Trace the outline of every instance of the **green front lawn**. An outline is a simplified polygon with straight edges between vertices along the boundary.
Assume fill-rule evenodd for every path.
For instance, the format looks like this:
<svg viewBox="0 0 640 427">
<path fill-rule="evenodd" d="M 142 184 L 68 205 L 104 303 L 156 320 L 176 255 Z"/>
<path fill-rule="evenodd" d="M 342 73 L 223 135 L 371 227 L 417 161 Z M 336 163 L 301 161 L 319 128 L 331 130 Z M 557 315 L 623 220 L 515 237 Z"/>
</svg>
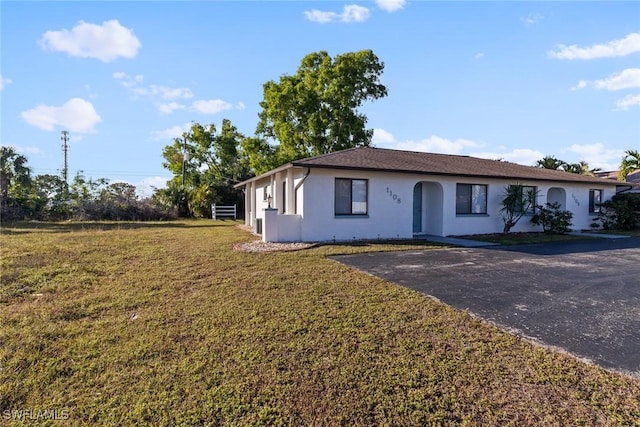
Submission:
<svg viewBox="0 0 640 427">
<path fill-rule="evenodd" d="M 328 245 L 295 252 L 247 253 L 234 250 L 232 246 L 254 238 L 230 222 L 202 221 L 160 223 L 24 224 L 3 228 L 0 237 L 0 415 L 5 423 L 22 411 L 65 410 L 69 418 L 64 425 L 515 425 L 637 425 L 640 415 L 640 380 L 585 364 L 571 357 L 536 346 L 416 292 L 360 272 L 326 258 L 327 254 L 416 248 L 407 244 Z"/>
</svg>

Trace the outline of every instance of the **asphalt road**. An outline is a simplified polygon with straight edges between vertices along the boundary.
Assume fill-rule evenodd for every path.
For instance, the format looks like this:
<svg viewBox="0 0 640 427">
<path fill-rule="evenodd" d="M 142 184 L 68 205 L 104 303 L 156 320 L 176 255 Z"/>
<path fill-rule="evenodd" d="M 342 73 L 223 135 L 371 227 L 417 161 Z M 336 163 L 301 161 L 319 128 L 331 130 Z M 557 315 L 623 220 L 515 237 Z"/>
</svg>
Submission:
<svg viewBox="0 0 640 427">
<path fill-rule="evenodd" d="M 451 306 L 471 312 L 513 333 L 533 339 L 547 345 L 561 348 L 573 355 L 604 367 L 640 377 L 640 237 L 611 240 L 591 240 L 542 244 L 477 248 L 454 248 L 438 250 L 389 252 L 336 256 L 332 258 L 347 265 L 432 296 Z"/>
</svg>

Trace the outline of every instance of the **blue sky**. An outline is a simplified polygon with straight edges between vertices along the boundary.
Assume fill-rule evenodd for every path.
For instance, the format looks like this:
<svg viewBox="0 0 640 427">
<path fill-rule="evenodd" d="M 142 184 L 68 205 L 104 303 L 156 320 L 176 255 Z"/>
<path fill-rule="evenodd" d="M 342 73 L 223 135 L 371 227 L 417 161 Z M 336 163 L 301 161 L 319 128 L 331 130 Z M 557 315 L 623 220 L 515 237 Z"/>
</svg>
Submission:
<svg viewBox="0 0 640 427">
<path fill-rule="evenodd" d="M 13 146 L 26 155 L 35 174 L 60 172 L 63 162 L 60 133 L 64 129 L 70 132 L 69 177 L 81 169 L 87 177 L 129 182 L 140 187 L 143 194 L 150 195 L 149 186 L 162 186 L 171 175 L 162 168 L 161 150 L 193 122 L 219 124 L 226 117 L 245 135 L 254 135 L 264 83 L 295 72 L 303 56 L 324 49 L 331 55 L 371 48 L 386 66 L 381 81 L 388 87 L 388 97 L 363 105 L 369 127 L 375 129 L 373 146 L 497 158 L 529 165 L 548 154 L 573 163 L 585 159 L 593 168 L 616 169 L 625 150 L 640 149 L 640 2 L 446 2 L 383 0 L 378 1 L 334 1 L 58 2 L 4 1 L 0 2 L 1 32 L 0 94 L 1 98 L 0 144 Z"/>
</svg>

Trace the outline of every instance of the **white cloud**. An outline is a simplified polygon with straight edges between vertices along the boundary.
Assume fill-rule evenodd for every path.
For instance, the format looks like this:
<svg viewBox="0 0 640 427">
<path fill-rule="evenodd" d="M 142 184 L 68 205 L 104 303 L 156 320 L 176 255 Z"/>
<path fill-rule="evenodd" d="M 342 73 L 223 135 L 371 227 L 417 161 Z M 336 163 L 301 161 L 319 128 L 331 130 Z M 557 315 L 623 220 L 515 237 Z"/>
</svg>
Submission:
<svg viewBox="0 0 640 427">
<path fill-rule="evenodd" d="M 36 108 L 25 111 L 21 113 L 22 118 L 29 124 L 44 130 L 52 131 L 56 127 L 61 127 L 73 132 L 84 133 L 95 132 L 94 126 L 101 121 L 101 117 L 97 113 L 91 103 L 81 98 L 72 98 L 61 106 L 56 106 L 38 105 Z"/>
<path fill-rule="evenodd" d="M 538 160 L 543 158 L 545 156 L 541 151 L 530 149 L 514 149 L 509 152 L 484 152 L 472 153 L 469 155 L 476 157 L 495 160 L 498 159 L 514 163 L 531 166 Z"/>
<path fill-rule="evenodd" d="M 406 0 L 376 0 L 376 4 L 377 4 L 379 8 L 387 12 L 392 13 L 402 9 L 406 5 Z"/>
<path fill-rule="evenodd" d="M 197 112 L 207 114 L 216 114 L 223 111 L 231 109 L 233 105 L 225 101 L 218 99 L 213 100 L 199 100 L 192 103 L 191 109 Z"/>
<path fill-rule="evenodd" d="M 12 80 L 4 77 L 1 75 L 0 76 L 0 91 L 2 91 L 6 85 L 11 84 L 12 82 Z"/>
<path fill-rule="evenodd" d="M 121 85 L 126 88 L 131 88 L 140 85 L 144 80 L 144 76 L 140 74 L 134 76 L 130 76 L 123 72 L 114 72 L 113 76 L 116 80 L 120 80 Z"/>
<path fill-rule="evenodd" d="M 484 52 L 479 52 L 474 55 L 474 59 L 480 59 L 484 57 L 485 56 Z"/>
<path fill-rule="evenodd" d="M 127 89 L 136 97 L 145 97 L 156 101 L 155 105 L 162 114 L 169 114 L 176 110 L 183 110 L 187 107 L 172 100 L 178 99 L 189 99 L 195 97 L 191 89 L 183 87 L 177 87 L 177 88 L 161 85 L 152 84 L 147 86 L 141 86 L 144 81 L 144 76 L 140 74 L 131 76 L 123 72 L 114 72 L 112 77 L 119 81 L 121 85 Z M 173 101 L 171 102 L 163 102 L 165 101 Z"/>
<path fill-rule="evenodd" d="M 640 68 L 634 68 L 632 69 L 626 69 L 619 73 L 612 74 L 605 79 L 593 82 L 595 89 L 617 90 L 640 87 Z"/>
<path fill-rule="evenodd" d="M 372 144 L 380 144 L 382 145 L 387 144 L 391 144 L 395 142 L 393 135 L 389 132 L 383 129 L 379 128 L 375 128 L 373 131 Z"/>
<path fill-rule="evenodd" d="M 617 104 L 617 109 L 622 110 L 627 110 L 632 107 L 636 106 L 640 106 L 640 94 L 636 94 L 634 95 L 630 94 L 617 101 L 616 106 Z"/>
<path fill-rule="evenodd" d="M 368 8 L 353 4 L 344 6 L 342 13 L 338 13 L 329 11 L 322 11 L 315 9 L 304 12 L 305 18 L 310 21 L 324 24 L 339 20 L 346 23 L 357 22 L 363 22 L 368 19 L 370 15 L 370 11 Z"/>
<path fill-rule="evenodd" d="M 363 22 L 367 20 L 370 16 L 370 12 L 368 8 L 357 5 L 346 5 L 343 10 L 341 17 L 342 21 L 347 23 L 354 22 Z"/>
<path fill-rule="evenodd" d="M 140 95 L 154 97 L 154 98 L 158 97 L 165 100 L 178 99 L 193 98 L 193 92 L 188 88 L 173 88 L 165 86 L 155 85 L 151 85 L 147 88 L 138 88 L 134 89 L 134 93 Z"/>
<path fill-rule="evenodd" d="M 541 15 L 536 13 L 532 13 L 520 19 L 522 23 L 528 26 L 530 25 L 534 25 L 540 22 L 540 21 L 545 17 Z"/>
<path fill-rule="evenodd" d="M 626 69 L 619 73 L 614 73 L 603 79 L 589 82 L 589 81 L 582 80 L 571 90 L 581 89 L 589 86 L 599 90 L 608 90 L 613 91 L 632 88 L 636 88 L 640 87 L 640 68 L 629 68 L 631 69 Z"/>
<path fill-rule="evenodd" d="M 616 170 L 619 166 L 620 160 L 623 156 L 623 150 L 619 149 L 607 149 L 603 143 L 594 143 L 592 144 L 574 144 L 565 149 L 564 151 L 577 154 L 577 160 L 583 160 L 587 162 L 591 168 L 600 168 L 605 171 Z"/>
<path fill-rule="evenodd" d="M 448 154 L 460 154 L 464 150 L 468 148 L 481 147 L 482 144 L 471 140 L 461 139 L 451 140 L 434 135 L 418 141 L 407 141 L 399 142 L 391 141 L 379 142 L 382 147 L 409 151 L 426 152 Z"/>
<path fill-rule="evenodd" d="M 326 11 L 322 11 L 315 9 L 310 10 L 312 11 L 305 11 L 304 14 L 306 19 L 312 22 L 315 22 L 323 24 L 332 22 L 338 18 L 338 14 L 334 12 Z"/>
<path fill-rule="evenodd" d="M 212 100 L 198 100 L 193 102 L 190 109 L 196 112 L 206 114 L 216 114 L 226 110 L 234 109 L 241 110 L 245 108 L 245 105 L 241 102 L 235 105 L 220 99 L 214 99 Z"/>
<path fill-rule="evenodd" d="M 577 85 L 571 88 L 572 92 L 573 91 L 585 88 L 585 86 L 586 88 L 589 84 L 590 83 L 584 80 L 580 80 Z"/>
<path fill-rule="evenodd" d="M 137 54 L 141 44 L 130 28 L 123 27 L 117 20 L 108 20 L 99 25 L 88 23 L 81 21 L 71 30 L 64 29 L 59 31 L 47 31 L 39 41 L 42 48 L 46 50 L 65 52 L 71 56 L 85 58 L 94 58 L 104 62 L 110 62 L 120 57 L 129 58 L 134 58 Z"/>
<path fill-rule="evenodd" d="M 548 57 L 556 59 L 567 59 L 571 60 L 578 59 L 590 59 L 610 57 L 616 57 L 625 56 L 636 52 L 640 52 L 640 32 L 636 33 L 631 33 L 621 39 L 611 41 L 604 44 L 598 44 L 587 47 L 580 47 L 576 45 L 567 46 L 562 44 L 557 46 L 557 50 L 548 52 Z"/>
<path fill-rule="evenodd" d="M 166 188 L 167 182 L 171 179 L 167 177 L 155 176 L 144 178 L 140 181 L 131 184 L 135 186 L 138 197 L 143 198 L 147 198 L 151 197 L 156 189 Z"/>
<path fill-rule="evenodd" d="M 187 132 L 191 129 L 192 123 L 186 123 L 182 125 L 178 125 L 159 131 L 154 131 L 150 139 L 155 140 L 174 140 L 172 139 L 182 136 L 183 132 Z"/>
<path fill-rule="evenodd" d="M 16 150 L 17 152 L 21 154 L 36 155 L 43 155 L 44 153 L 40 148 L 36 147 L 27 147 L 13 146 Z"/>
<path fill-rule="evenodd" d="M 186 108 L 184 105 L 176 103 L 177 102 L 172 102 L 168 103 L 160 103 L 156 105 L 158 109 L 161 113 L 167 114 L 171 114 L 173 111 L 178 110 L 183 110 Z"/>
</svg>

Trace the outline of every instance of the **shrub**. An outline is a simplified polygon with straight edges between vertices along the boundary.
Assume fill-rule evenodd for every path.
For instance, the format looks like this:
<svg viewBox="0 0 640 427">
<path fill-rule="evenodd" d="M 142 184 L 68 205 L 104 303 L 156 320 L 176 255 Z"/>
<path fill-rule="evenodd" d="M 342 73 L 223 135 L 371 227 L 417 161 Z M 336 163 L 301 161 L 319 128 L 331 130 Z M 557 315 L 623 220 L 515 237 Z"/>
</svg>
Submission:
<svg viewBox="0 0 640 427">
<path fill-rule="evenodd" d="M 500 215 L 504 223 L 503 233 L 507 234 L 517 223 L 535 204 L 536 197 L 538 192 L 532 187 L 526 187 L 520 184 L 509 184 L 505 189 L 501 203 Z"/>
<path fill-rule="evenodd" d="M 556 202 L 552 203 L 546 203 L 544 206 L 540 205 L 536 206 L 536 213 L 531 217 L 531 222 L 536 225 L 542 225 L 544 232 L 550 234 L 564 234 L 570 231 L 570 228 L 572 224 L 573 213 L 567 210 L 562 210 L 560 204 Z"/>
<path fill-rule="evenodd" d="M 624 193 L 614 195 L 609 201 L 602 203 L 600 211 L 592 226 L 599 227 L 606 229 L 632 230 L 639 226 L 640 220 L 640 194 L 634 193 Z"/>
</svg>

